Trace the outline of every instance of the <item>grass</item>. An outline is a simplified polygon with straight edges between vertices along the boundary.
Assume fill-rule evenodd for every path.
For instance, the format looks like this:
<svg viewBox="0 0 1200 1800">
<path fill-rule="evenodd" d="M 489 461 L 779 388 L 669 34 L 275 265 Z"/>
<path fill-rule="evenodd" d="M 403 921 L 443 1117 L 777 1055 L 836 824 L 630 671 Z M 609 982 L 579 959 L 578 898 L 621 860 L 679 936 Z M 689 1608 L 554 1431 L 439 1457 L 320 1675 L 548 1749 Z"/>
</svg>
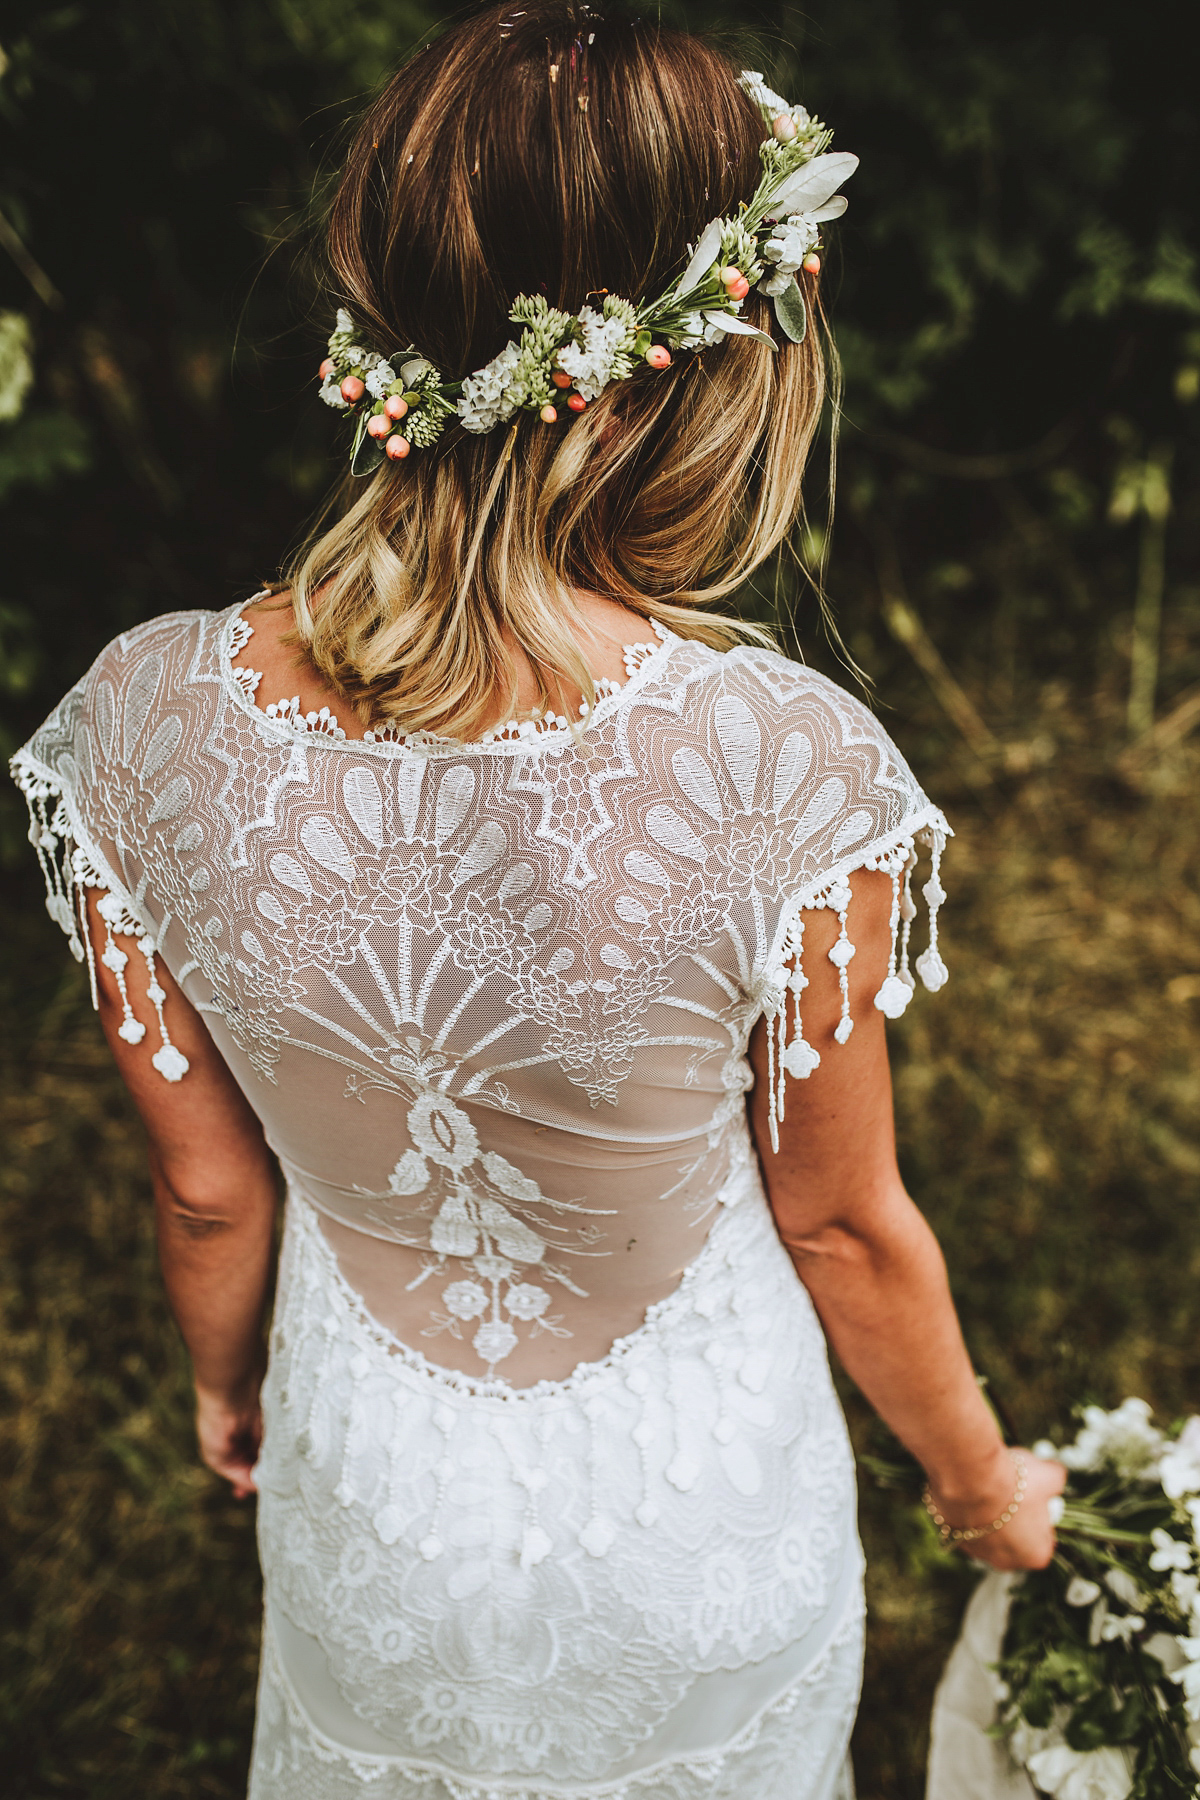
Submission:
<svg viewBox="0 0 1200 1800">
<path fill-rule="evenodd" d="M 982 782 L 916 680 L 892 687 L 897 731 L 959 833 L 947 861 L 945 945 L 953 982 L 940 997 L 921 997 L 895 1032 L 897 1108 L 906 1178 L 942 1237 L 973 1354 L 994 1380 L 1027 1439 L 1066 1419 L 1072 1403 L 1139 1392 L 1168 1414 L 1200 1400 L 1200 1351 L 1192 1324 L 1200 1248 L 1194 1205 L 1200 1188 L 1200 873 L 1194 819 L 1200 752 L 1185 740 L 1129 778 L 1117 769 L 1118 702 L 1044 688 L 1021 719 L 1030 772 Z M 11 1799 L 171 1800 L 242 1795 L 252 1721 L 259 1599 L 251 1510 L 232 1501 L 193 1459 L 185 1362 L 158 1283 L 140 1135 L 88 1008 L 85 988 L 22 867 L 17 902 L 3 921 L 10 958 L 0 1100 L 8 1144 L 0 1173 L 0 1541 L 7 1595 L 0 1625 L 0 1749 Z M 864 1483 L 862 1525 L 868 1552 L 871 1627 L 866 1690 L 854 1747 L 861 1800 L 918 1800 L 930 1697 L 970 1575 L 935 1555 L 918 1521 Z M 847 1395 L 859 1443 L 872 1432 L 863 1404 Z"/>
</svg>

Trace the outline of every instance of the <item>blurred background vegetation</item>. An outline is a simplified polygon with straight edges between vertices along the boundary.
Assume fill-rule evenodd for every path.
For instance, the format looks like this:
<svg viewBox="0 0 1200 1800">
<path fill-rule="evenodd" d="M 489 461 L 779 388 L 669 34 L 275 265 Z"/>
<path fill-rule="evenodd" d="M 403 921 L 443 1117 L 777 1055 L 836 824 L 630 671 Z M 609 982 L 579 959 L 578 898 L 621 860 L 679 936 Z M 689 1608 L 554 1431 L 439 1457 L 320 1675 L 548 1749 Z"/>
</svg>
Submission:
<svg viewBox="0 0 1200 1800">
<path fill-rule="evenodd" d="M 946 932 L 953 986 L 913 1009 L 895 1035 L 898 1116 L 909 1183 L 942 1235 L 972 1348 L 1028 1439 L 1065 1419 L 1072 1403 L 1140 1392 L 1168 1413 L 1200 1402 L 1194 1295 L 1200 1270 L 1200 883 L 1196 848 L 1200 669 L 1197 111 L 1178 10 L 1163 4 L 844 0 L 714 6 L 664 3 L 661 16 L 718 34 L 829 121 L 864 159 L 827 273 L 847 381 L 829 587 L 849 650 L 876 685 L 884 718 L 956 826 Z M 310 384 L 325 324 L 313 312 L 305 234 L 353 113 L 406 50 L 446 15 L 414 0 L 29 0 L 0 14 L 0 728 L 9 753 L 117 630 L 168 609 L 223 606 L 270 575 L 334 471 L 332 432 Z M 258 1603 L 252 1520 L 193 1462 L 185 1364 L 158 1287 L 139 1132 L 108 1063 L 77 971 L 43 910 L 15 793 L 0 796 L 4 944 L 0 1194 L 1 1758 L 16 1796 L 239 1796 L 252 1718 Z M 884 1495 L 864 1492 L 873 1633 L 855 1757 L 862 1800 L 917 1800 L 929 1696 L 968 1581 Z M 792 564 L 745 603 L 792 617 L 803 654 L 838 672 Z M 849 1394 L 860 1442 L 872 1427 Z"/>
</svg>

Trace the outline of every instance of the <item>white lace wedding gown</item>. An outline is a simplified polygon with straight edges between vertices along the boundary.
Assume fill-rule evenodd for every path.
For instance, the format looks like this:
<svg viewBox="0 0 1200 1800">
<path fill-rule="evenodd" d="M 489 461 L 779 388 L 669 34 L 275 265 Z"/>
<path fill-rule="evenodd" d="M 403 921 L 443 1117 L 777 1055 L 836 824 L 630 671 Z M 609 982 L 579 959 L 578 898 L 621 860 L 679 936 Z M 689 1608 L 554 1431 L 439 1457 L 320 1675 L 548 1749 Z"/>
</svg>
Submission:
<svg viewBox="0 0 1200 1800">
<path fill-rule="evenodd" d="M 263 705 L 239 608 L 160 618 L 117 639 L 16 759 L 56 916 L 81 956 L 80 891 L 102 887 L 110 968 L 161 956 L 209 1027 L 281 1160 L 289 1191 L 258 1474 L 265 1622 L 252 1800 L 830 1800 L 843 1792 L 861 1660 L 862 1599 L 852 1460 L 813 1308 L 774 1232 L 745 1120 L 748 1032 L 764 1011 L 773 1024 L 773 1104 L 818 1062 L 801 1031 L 803 908 L 838 912 L 846 1041 L 856 1004 L 898 1013 L 908 998 L 909 883 L 917 838 L 933 845 L 932 942 L 916 965 L 930 988 L 946 979 L 935 939 L 944 826 L 874 717 L 828 680 L 758 648 L 719 654 L 666 633 L 627 652 L 628 683 L 607 685 L 585 733 L 551 718 L 470 744 L 345 739 L 331 716 Z M 878 996 L 854 992 L 849 873 L 870 867 L 893 874 L 893 969 Z M 166 1081 L 187 1079 L 162 989 L 152 980 L 153 1017 L 125 1019 Z"/>
</svg>

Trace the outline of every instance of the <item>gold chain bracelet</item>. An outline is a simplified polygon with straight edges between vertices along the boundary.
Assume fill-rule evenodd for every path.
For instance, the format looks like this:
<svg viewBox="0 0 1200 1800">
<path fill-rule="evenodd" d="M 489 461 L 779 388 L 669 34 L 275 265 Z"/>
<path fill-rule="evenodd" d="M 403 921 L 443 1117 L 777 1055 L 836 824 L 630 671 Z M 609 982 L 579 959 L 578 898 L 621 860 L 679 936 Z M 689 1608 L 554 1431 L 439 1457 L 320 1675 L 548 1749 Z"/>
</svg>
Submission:
<svg viewBox="0 0 1200 1800">
<path fill-rule="evenodd" d="M 1004 1510 L 989 1524 L 976 1527 L 953 1527 L 948 1523 L 934 1501 L 929 1484 L 925 1484 L 922 1493 L 924 1507 L 938 1529 L 940 1541 L 943 1548 L 973 1542 L 1003 1530 L 1012 1520 L 1024 1499 L 1028 1477 L 1026 1460 L 1020 1452 L 1010 1451 L 1010 1455 L 1017 1473 L 1017 1481 L 1014 1495 Z"/>
</svg>

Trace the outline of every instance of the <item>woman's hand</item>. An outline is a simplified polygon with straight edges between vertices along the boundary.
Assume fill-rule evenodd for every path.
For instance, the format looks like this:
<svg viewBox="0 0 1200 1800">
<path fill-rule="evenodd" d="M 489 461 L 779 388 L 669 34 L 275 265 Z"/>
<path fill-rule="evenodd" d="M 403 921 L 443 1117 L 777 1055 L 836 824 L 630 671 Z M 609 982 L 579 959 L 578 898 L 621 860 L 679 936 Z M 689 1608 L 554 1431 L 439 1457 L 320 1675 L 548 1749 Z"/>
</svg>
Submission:
<svg viewBox="0 0 1200 1800">
<path fill-rule="evenodd" d="M 256 1375 L 237 1396 L 220 1395 L 197 1388 L 196 1431 L 202 1460 L 213 1471 L 231 1483 L 235 1498 L 244 1499 L 257 1490 L 251 1473 L 258 1457 L 262 1436 L 262 1417 L 260 1399 L 261 1375 Z"/>
<path fill-rule="evenodd" d="M 1048 1565 L 1054 1554 L 1056 1539 L 1049 1508 L 1050 1501 L 1063 1492 L 1067 1471 L 1059 1462 L 1042 1460 L 1026 1449 L 1019 1452 L 1025 1462 L 1026 1482 L 1024 1497 L 1015 1515 L 1001 1531 L 953 1547 L 998 1570 L 1042 1569 Z M 988 1524 L 1010 1504 L 1016 1484 L 1015 1463 L 1005 1491 L 982 1496 L 978 1503 L 943 1502 L 936 1489 L 931 1487 L 933 1501 L 951 1526 L 962 1527 Z"/>
</svg>

